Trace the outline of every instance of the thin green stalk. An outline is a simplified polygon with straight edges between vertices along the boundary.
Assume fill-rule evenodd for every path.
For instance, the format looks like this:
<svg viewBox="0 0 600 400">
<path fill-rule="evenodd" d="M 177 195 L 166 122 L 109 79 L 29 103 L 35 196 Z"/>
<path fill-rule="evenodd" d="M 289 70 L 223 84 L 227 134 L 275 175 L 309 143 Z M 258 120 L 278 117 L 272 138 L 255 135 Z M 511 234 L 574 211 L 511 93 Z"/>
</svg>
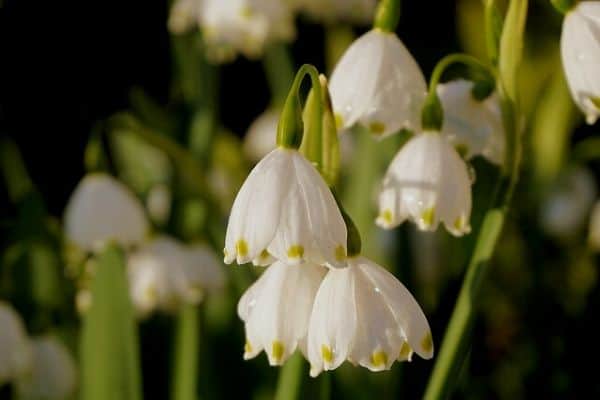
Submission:
<svg viewBox="0 0 600 400">
<path fill-rule="evenodd" d="M 190 304 L 184 304 L 177 317 L 177 322 L 175 338 L 175 352 L 174 367 L 171 391 L 173 400 L 194 400 L 198 398 L 197 391 L 198 368 L 199 338 L 200 331 L 199 326 L 199 318 L 198 307 Z"/>
<path fill-rule="evenodd" d="M 344 24 L 337 24 L 335 25 L 327 25 L 325 33 L 325 50 L 326 70 L 329 76 L 332 73 L 334 68 L 338 61 L 355 39 L 356 36 L 352 28 Z"/>
<path fill-rule="evenodd" d="M 303 370 L 304 362 L 301 354 L 297 352 L 289 358 L 286 363 L 281 369 L 274 399 L 277 400 L 296 400 L 300 398 L 300 391 L 303 378 Z"/>
<path fill-rule="evenodd" d="M 379 4 L 376 13 L 374 23 L 374 27 L 382 30 L 388 32 L 394 32 L 398 24 L 400 18 L 401 8 L 401 0 L 382 0 Z"/>
<path fill-rule="evenodd" d="M 518 127 L 519 115 L 516 88 L 516 75 L 521 56 L 525 22 L 527 11 L 527 0 L 511 0 L 501 38 L 500 47 L 498 91 L 501 98 L 501 106 L 506 138 L 506 153 L 505 168 L 499 182 L 502 191 L 499 195 L 500 205 L 488 210 L 484 218 L 459 296 L 453 312 L 431 377 L 424 396 L 425 400 L 436 400 L 448 398 L 451 394 L 458 379 L 459 373 L 466 357 L 471 343 L 472 327 L 477 309 L 478 299 L 495 247 L 503 227 L 508 207 L 518 178 L 521 156 L 521 137 Z"/>
<path fill-rule="evenodd" d="M 263 60 L 263 64 L 268 83 L 271 91 L 273 106 L 281 107 L 284 103 L 291 85 L 294 78 L 294 64 L 288 49 L 283 43 L 278 43 L 270 46 L 265 53 Z"/>
</svg>

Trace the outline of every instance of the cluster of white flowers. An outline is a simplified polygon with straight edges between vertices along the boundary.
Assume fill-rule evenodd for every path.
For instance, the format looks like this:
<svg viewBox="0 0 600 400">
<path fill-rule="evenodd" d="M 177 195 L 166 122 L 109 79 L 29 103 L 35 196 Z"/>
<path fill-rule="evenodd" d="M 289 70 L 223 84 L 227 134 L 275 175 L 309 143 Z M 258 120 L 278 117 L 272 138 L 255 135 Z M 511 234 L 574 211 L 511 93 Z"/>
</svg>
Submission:
<svg viewBox="0 0 600 400">
<path fill-rule="evenodd" d="M 310 362 L 312 376 L 337 367 L 345 360 L 362 365 L 374 371 L 389 369 L 394 360 L 410 360 L 413 351 L 425 358 L 433 356 L 433 345 L 430 330 L 423 312 L 410 294 L 394 276 L 373 262 L 354 254 L 348 255 L 346 225 L 333 195 L 315 168 L 297 150 L 277 147 L 256 165 L 241 188 L 232 208 L 226 235 L 225 262 L 247 263 L 251 261 L 258 265 L 271 265 L 243 296 L 238 304 L 238 314 L 245 323 L 246 339 L 244 358 L 252 358 L 264 350 L 271 365 L 281 365 L 298 348 Z"/>
<path fill-rule="evenodd" d="M 0 302 L 0 362 L 0 386 L 9 382 L 14 384 L 18 399 L 35 399 L 58 400 L 69 398 L 75 391 L 77 380 L 77 374 L 74 360 L 71 354 L 61 341 L 52 336 L 28 337 L 21 318 L 12 307 L 4 302 Z"/>
<path fill-rule="evenodd" d="M 155 310 L 171 310 L 180 303 L 199 303 L 205 292 L 224 286 L 224 275 L 218 259 L 208 247 L 200 244 L 186 245 L 166 236 L 149 237 L 150 226 L 141 202 L 137 198 L 126 186 L 108 175 L 102 174 L 90 174 L 82 180 L 74 192 L 66 208 L 64 219 L 66 235 L 71 244 L 83 250 L 93 252 L 99 251 L 107 241 L 115 241 L 127 250 L 127 267 L 131 300 L 139 316 L 145 316 Z M 154 212 L 159 219 L 164 218 L 168 211 L 170 200 L 161 198 L 149 200 L 151 206 L 149 211 Z M 77 296 L 79 311 L 85 311 L 93 300 L 88 289 L 84 287 Z"/>
<path fill-rule="evenodd" d="M 280 41 L 289 41 L 295 37 L 294 17 L 297 12 L 304 13 L 310 17 L 323 22 L 342 21 L 365 23 L 371 21 L 376 7 L 377 0 L 228 0 L 176 0 L 171 8 L 168 24 L 170 31 L 176 34 L 184 33 L 198 25 L 203 34 L 209 56 L 216 61 L 227 61 L 239 53 L 251 58 L 260 56 L 269 44 Z"/>
</svg>

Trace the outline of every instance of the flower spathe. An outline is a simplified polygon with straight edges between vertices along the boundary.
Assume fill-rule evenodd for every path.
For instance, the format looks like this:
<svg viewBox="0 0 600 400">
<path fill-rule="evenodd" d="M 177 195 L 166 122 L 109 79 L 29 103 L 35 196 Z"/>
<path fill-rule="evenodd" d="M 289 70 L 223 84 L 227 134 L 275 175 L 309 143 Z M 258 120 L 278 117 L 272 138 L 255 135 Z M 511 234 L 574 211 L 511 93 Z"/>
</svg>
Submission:
<svg viewBox="0 0 600 400">
<path fill-rule="evenodd" d="M 561 39 L 561 52 L 564 71 L 572 97 L 577 105 L 585 115 L 588 124 L 593 124 L 600 115 L 600 64 L 600 3 L 595 1 L 582 1 L 566 14 L 563 24 Z"/>
<path fill-rule="evenodd" d="M 395 361 L 411 360 L 413 352 L 426 359 L 433 357 L 433 344 L 429 325 L 420 307 L 408 290 L 388 271 L 364 257 L 349 258 L 347 268 L 330 270 L 324 279 L 316 295 L 310 320 L 308 334 L 308 356 L 311 366 L 310 375 L 317 376 L 322 370 L 334 370 L 346 360 L 374 371 L 388 370 Z"/>
<path fill-rule="evenodd" d="M 106 174 L 96 173 L 85 176 L 74 191 L 67 205 L 64 217 L 65 231 L 67 238 L 82 249 L 89 251 L 99 250 L 108 240 L 115 240 L 121 245 L 127 247 L 138 244 L 143 241 L 149 229 L 149 224 L 145 215 L 143 205 L 128 188 L 117 180 Z"/>
<path fill-rule="evenodd" d="M 505 138 L 498 96 L 494 93 L 481 101 L 475 99 L 472 93 L 474 84 L 470 81 L 460 79 L 437 85 L 437 93 L 441 102 L 444 114 L 443 124 L 440 132 L 457 148 L 463 151 L 466 158 L 471 158 L 477 155 L 481 155 L 496 165 L 502 165 L 504 158 Z"/>
<path fill-rule="evenodd" d="M 239 191 L 233 205 L 229 219 L 226 235 L 224 254 L 225 263 L 232 263 L 235 259 L 239 265 L 252 261 L 258 265 L 268 265 L 272 260 L 270 255 L 289 264 L 298 264 L 304 261 L 308 261 L 318 264 L 329 263 L 335 266 L 341 266 L 345 262 L 347 233 L 343 217 L 331 192 L 315 168 L 296 150 L 279 147 L 271 152 L 254 167 Z"/>
<path fill-rule="evenodd" d="M 410 139 L 397 154 L 391 163 L 384 178 L 382 191 L 379 196 L 379 215 L 376 220 L 377 225 L 387 229 L 396 227 L 407 219 L 414 221 L 421 230 L 431 231 L 436 230 L 439 223 L 443 222 L 447 230 L 457 237 L 470 232 L 471 194 L 471 182 L 467 166 L 456 151 L 444 137 L 437 132 L 423 132 Z"/>
<path fill-rule="evenodd" d="M 30 340 L 33 358 L 32 367 L 30 373 L 18 380 L 16 385 L 19 398 L 24 399 L 50 399 L 55 400 L 71 398 L 75 390 L 77 382 L 77 371 L 73 357 L 66 347 L 58 340 L 51 336 L 43 336 Z"/>
<path fill-rule="evenodd" d="M 182 303 L 196 304 L 202 300 L 205 291 L 220 288 L 224 282 L 224 275 L 219 261 L 211 250 L 202 245 L 187 246 L 172 238 L 165 236 L 160 236 L 145 245 L 129 256 L 127 264 L 131 298 L 138 315 L 144 316 L 157 309 L 171 311 Z"/>
<path fill-rule="evenodd" d="M 373 29 L 356 40 L 347 50 L 333 71 L 329 86 L 334 111 L 340 129 L 349 128 L 356 124 L 366 127 L 370 132 L 379 137 L 390 135 L 404 128 L 414 130 L 419 129 L 421 107 L 426 95 L 426 83 L 421 70 L 412 56 L 395 34 Z"/>
<path fill-rule="evenodd" d="M 315 295 L 327 270 L 325 267 L 307 263 L 300 265 L 290 265 L 277 261 L 269 267 L 261 276 L 244 294 L 238 304 L 238 315 L 245 323 L 246 339 L 244 359 L 249 359 L 254 357 L 264 350 L 271 365 L 281 365 L 298 347 L 306 355 L 306 333 Z"/>
<path fill-rule="evenodd" d="M 4 302 L 0 301 L 0 386 L 17 378 L 28 372 L 31 366 L 31 350 L 25 330 L 23 322 L 20 317 L 10 305 Z"/>
</svg>

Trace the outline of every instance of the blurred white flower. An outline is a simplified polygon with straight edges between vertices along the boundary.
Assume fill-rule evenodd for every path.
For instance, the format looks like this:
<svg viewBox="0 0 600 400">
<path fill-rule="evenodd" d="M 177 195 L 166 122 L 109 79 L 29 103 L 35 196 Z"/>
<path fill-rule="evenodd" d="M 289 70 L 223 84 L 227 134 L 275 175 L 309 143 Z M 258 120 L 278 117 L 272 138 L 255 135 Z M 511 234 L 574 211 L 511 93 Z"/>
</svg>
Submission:
<svg viewBox="0 0 600 400">
<path fill-rule="evenodd" d="M 146 207 L 150 216 L 154 222 L 161 225 L 165 224 L 170 216 L 172 197 L 170 188 L 164 184 L 155 184 L 150 190 L 146 198 Z"/>
<path fill-rule="evenodd" d="M 61 400 L 69 398 L 74 394 L 77 382 L 77 372 L 74 359 L 66 347 L 58 340 L 50 336 L 34 338 L 30 341 L 33 358 L 32 368 L 30 373 L 17 381 L 17 388 L 18 398 L 24 400 Z"/>
<path fill-rule="evenodd" d="M 182 34 L 192 29 L 198 23 L 200 16 L 203 0 L 175 0 L 172 5 L 168 19 L 168 27 L 170 32 L 177 34 Z"/>
<path fill-rule="evenodd" d="M 585 115 L 588 124 L 593 124 L 600 115 L 600 64 L 600 2 L 592 1 L 582 1 L 566 14 L 563 24 L 561 39 L 561 51 L 563 65 L 568 84 L 574 101 Z"/>
<path fill-rule="evenodd" d="M 555 186 L 544 200 L 541 205 L 539 218 L 541 226 L 546 233 L 552 236 L 563 238 L 568 238 L 572 237 L 579 232 L 583 227 L 591 207 L 597 194 L 597 190 L 594 177 L 590 171 L 582 167 L 578 167 L 565 172 L 558 180 Z"/>
<path fill-rule="evenodd" d="M 494 93 L 481 102 L 475 99 L 472 94 L 474 84 L 470 81 L 460 79 L 437 85 L 437 92 L 443 107 L 444 117 L 441 132 L 457 149 L 464 150 L 465 157 L 469 159 L 477 155 L 481 155 L 496 165 L 501 165 L 504 159 L 505 137 L 498 96 Z"/>
<path fill-rule="evenodd" d="M 31 350 L 23 322 L 20 317 L 10 305 L 4 302 L 0 301 L 0 386 L 6 383 L 14 380 L 27 373 L 31 367 Z"/>
<path fill-rule="evenodd" d="M 238 315 L 245 322 L 246 340 L 244 358 L 249 359 L 255 357 L 264 349 L 271 365 L 282 365 L 298 346 L 306 355 L 306 337 L 310 315 L 317 290 L 327 269 L 317 265 L 307 263 L 300 265 L 288 265 L 279 261 L 271 265 L 261 276 L 244 294 L 238 303 Z"/>
<path fill-rule="evenodd" d="M 82 249 L 90 251 L 99 250 L 108 240 L 114 240 L 124 246 L 130 246 L 138 244 L 144 239 L 149 229 L 149 224 L 144 213 L 144 209 L 141 203 L 127 187 L 115 179 L 106 174 L 94 173 L 86 176 L 78 185 L 67 204 L 64 217 L 65 231 L 67 238 Z"/>
<path fill-rule="evenodd" d="M 171 311 L 181 303 L 190 303 L 195 304 L 201 301 L 206 290 L 218 289 L 224 285 L 224 275 L 220 261 L 210 249 L 201 245 L 187 246 L 170 237 L 160 236 L 145 245 L 129 256 L 127 264 L 129 281 L 130 293 L 135 309 L 139 315 L 144 316 L 157 309 Z"/>
<path fill-rule="evenodd" d="M 397 154 L 391 163 L 384 178 L 382 191 L 379 197 L 379 215 L 375 223 L 384 228 L 389 229 L 397 226 L 409 218 L 422 230 L 431 231 L 436 230 L 439 223 L 443 222 L 447 230 L 457 237 L 470 232 L 471 194 L 471 183 L 467 165 L 446 139 L 436 132 L 423 132 L 410 139 Z"/>
<path fill-rule="evenodd" d="M 589 225 L 589 231 L 588 242 L 590 247 L 595 251 L 600 251 L 600 201 L 597 201 L 592 210 Z"/>
<path fill-rule="evenodd" d="M 296 9 L 306 14 L 313 19 L 327 23 L 332 23 L 347 22 L 359 24 L 367 24 L 372 22 L 377 4 L 377 0 L 291 0 Z"/>
<path fill-rule="evenodd" d="M 414 130 L 420 128 L 420 119 L 421 107 L 426 95 L 426 84 L 422 73 L 414 59 L 396 35 L 374 29 L 357 39 L 346 51 L 335 68 L 331 77 L 329 88 L 338 128 L 345 129 L 360 124 L 379 137 L 390 135 L 404 128 Z"/>
<path fill-rule="evenodd" d="M 269 254 L 289 264 L 298 264 L 306 260 L 318 264 L 327 262 L 337 267 L 345 261 L 347 232 L 341 213 L 333 196 L 323 179 L 312 165 L 298 151 L 284 148 L 276 148 L 258 163 L 251 172 L 242 186 L 233 204 L 226 233 L 225 262 L 229 264 L 235 260 L 239 265 L 251 261 L 259 265 L 265 265 L 269 262 Z"/>
<path fill-rule="evenodd" d="M 324 370 L 333 370 L 346 360 L 365 367 L 374 372 L 389 369 L 395 360 L 403 361 L 411 359 L 413 352 L 426 359 L 433 357 L 433 344 L 429 325 L 420 307 L 410 293 L 391 273 L 364 257 L 349 258 L 347 268 L 329 270 L 316 295 L 309 324 L 308 339 L 308 356 L 311 366 L 310 376 L 315 376 Z"/>
<path fill-rule="evenodd" d="M 277 128 L 281 111 L 277 109 L 268 109 L 259 116 L 256 119 L 250 126 L 244 138 L 243 151 L 251 162 L 257 162 L 264 157 L 276 147 L 276 138 Z"/>
</svg>

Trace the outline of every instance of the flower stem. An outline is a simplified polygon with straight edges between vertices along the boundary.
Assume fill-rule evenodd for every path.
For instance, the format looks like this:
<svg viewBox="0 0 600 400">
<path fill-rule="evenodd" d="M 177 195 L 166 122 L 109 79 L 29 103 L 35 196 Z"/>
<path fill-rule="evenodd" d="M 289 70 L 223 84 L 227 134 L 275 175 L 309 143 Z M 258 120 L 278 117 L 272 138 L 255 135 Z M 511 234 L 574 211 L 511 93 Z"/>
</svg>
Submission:
<svg viewBox="0 0 600 400">
<path fill-rule="evenodd" d="M 300 398 L 300 391 L 303 377 L 302 368 L 304 363 L 301 355 L 297 352 L 291 356 L 281 370 L 274 399 L 277 400 L 296 400 Z"/>
<path fill-rule="evenodd" d="M 471 341 L 472 328 L 476 310 L 476 305 L 489 264 L 504 223 L 508 206 L 516 185 L 520 166 L 521 140 L 518 124 L 520 117 L 517 106 L 516 72 L 521 57 L 524 29 L 527 11 L 527 0 L 511 0 L 504 25 L 500 46 L 498 90 L 501 101 L 502 114 L 506 138 L 506 166 L 498 183 L 501 190 L 498 197 L 500 204 L 488 210 L 485 215 L 458 299 L 453 312 L 431 377 L 424 396 L 425 400 L 437 400 L 449 397 L 457 380 Z"/>
<path fill-rule="evenodd" d="M 395 31 L 399 21 L 401 9 L 401 0 L 382 0 L 379 4 L 376 13 L 374 23 L 374 27 L 382 30 L 388 32 L 393 32 Z"/>
<path fill-rule="evenodd" d="M 16 204 L 33 190 L 33 184 L 28 174 L 20 152 L 17 146 L 12 140 L 6 139 L 0 139 L 0 156 L 1 168 L 6 184 L 8 194 L 12 202 Z"/>
<path fill-rule="evenodd" d="M 198 309 L 195 305 L 185 304 L 182 308 L 177 317 L 177 323 L 175 339 L 175 355 L 173 376 L 171 392 L 173 400 L 197 400 L 198 355 L 199 324 Z"/>
<path fill-rule="evenodd" d="M 270 46 L 265 53 L 263 60 L 263 64 L 268 83 L 271 91 L 273 106 L 282 107 L 285 101 L 291 84 L 294 78 L 294 63 L 287 47 L 283 43 L 278 43 Z"/>
</svg>

